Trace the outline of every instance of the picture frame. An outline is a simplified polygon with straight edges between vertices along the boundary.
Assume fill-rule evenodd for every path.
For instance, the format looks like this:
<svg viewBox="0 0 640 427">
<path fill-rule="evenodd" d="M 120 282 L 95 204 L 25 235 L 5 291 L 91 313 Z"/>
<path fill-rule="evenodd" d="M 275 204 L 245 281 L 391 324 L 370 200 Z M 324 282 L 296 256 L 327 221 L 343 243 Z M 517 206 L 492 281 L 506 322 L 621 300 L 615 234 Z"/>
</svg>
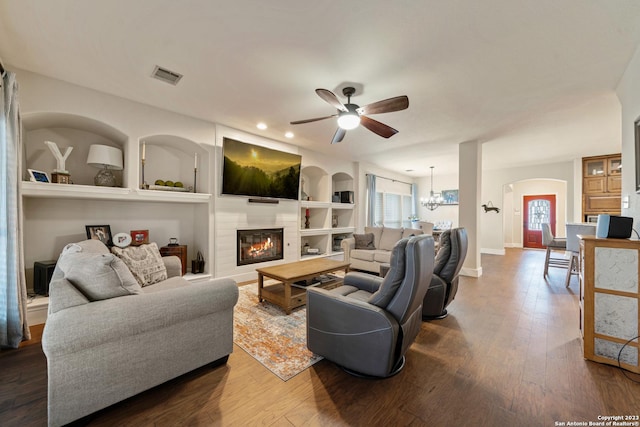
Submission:
<svg viewBox="0 0 640 427">
<path fill-rule="evenodd" d="M 131 239 L 131 243 L 129 243 L 133 246 L 138 246 L 144 244 L 148 244 L 149 242 L 149 230 L 132 230 L 130 231 Z"/>
<path fill-rule="evenodd" d="M 30 181 L 32 182 L 36 182 L 51 183 L 51 181 L 48 174 L 45 172 L 33 169 L 27 169 L 30 177 Z"/>
<path fill-rule="evenodd" d="M 451 190 L 443 190 L 441 194 L 442 200 L 442 205 L 458 205 L 459 203 L 459 190 L 457 189 L 453 189 Z"/>
<path fill-rule="evenodd" d="M 634 128 L 635 150 L 635 155 L 636 165 L 635 169 L 636 183 L 636 194 L 640 194 L 640 117 L 634 123 Z"/>
<path fill-rule="evenodd" d="M 111 232 L 110 225 L 87 225 L 85 226 L 87 238 L 90 239 L 100 240 L 103 243 L 108 247 L 113 246 L 112 236 Z"/>
</svg>

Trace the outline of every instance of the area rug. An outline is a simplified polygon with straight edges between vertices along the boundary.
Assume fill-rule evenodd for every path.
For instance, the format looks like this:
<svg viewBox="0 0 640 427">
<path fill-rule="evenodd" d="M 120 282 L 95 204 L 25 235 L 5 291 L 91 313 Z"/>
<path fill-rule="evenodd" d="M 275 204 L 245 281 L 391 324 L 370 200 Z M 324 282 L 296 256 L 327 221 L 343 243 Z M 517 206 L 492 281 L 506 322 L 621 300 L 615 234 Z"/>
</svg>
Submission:
<svg viewBox="0 0 640 427">
<path fill-rule="evenodd" d="M 234 343 L 240 347 L 285 382 L 323 358 L 314 354 L 306 348 L 306 310 L 304 306 L 294 310 L 289 316 L 282 309 L 268 302 L 258 302 L 257 289 L 257 283 L 239 286 L 239 300 L 234 311 Z"/>
</svg>

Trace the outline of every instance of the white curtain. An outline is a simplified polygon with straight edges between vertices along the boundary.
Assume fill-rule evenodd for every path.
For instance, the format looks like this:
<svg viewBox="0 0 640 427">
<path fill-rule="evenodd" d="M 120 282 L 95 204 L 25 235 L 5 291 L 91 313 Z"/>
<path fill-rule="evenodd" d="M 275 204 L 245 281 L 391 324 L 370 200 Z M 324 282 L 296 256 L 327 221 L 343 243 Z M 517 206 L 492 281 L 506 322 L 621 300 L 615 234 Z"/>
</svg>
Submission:
<svg viewBox="0 0 640 427">
<path fill-rule="evenodd" d="M 26 283 L 24 271 L 24 262 L 21 245 L 22 239 L 22 202 L 20 193 L 22 153 L 21 128 L 17 95 L 18 89 L 15 74 L 7 71 L 0 84 L 0 347 L 17 348 L 22 340 L 31 339 L 26 317 Z"/>
<path fill-rule="evenodd" d="M 367 182 L 367 226 L 375 226 L 376 224 L 375 211 L 376 213 L 376 176 L 372 174 L 366 174 Z"/>
</svg>

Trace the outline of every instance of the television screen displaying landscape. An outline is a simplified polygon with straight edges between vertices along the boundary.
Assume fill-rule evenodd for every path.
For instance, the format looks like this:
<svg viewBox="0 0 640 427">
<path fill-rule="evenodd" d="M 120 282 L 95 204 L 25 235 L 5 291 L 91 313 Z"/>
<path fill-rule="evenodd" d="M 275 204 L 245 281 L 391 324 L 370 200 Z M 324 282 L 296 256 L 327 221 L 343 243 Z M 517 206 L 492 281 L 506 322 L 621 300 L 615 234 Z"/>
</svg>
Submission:
<svg viewBox="0 0 640 427">
<path fill-rule="evenodd" d="M 301 162 L 301 156 L 234 140 L 227 138 L 223 138 L 223 163 L 222 194 L 240 195 L 298 200 Z"/>
</svg>

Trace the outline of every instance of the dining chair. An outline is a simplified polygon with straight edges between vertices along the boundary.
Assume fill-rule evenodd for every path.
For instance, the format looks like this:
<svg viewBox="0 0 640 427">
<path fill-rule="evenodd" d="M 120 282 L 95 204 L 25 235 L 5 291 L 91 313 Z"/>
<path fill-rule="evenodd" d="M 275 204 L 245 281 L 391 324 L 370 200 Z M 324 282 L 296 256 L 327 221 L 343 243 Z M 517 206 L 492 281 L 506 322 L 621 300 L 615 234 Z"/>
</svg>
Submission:
<svg viewBox="0 0 640 427">
<path fill-rule="evenodd" d="M 547 222 L 542 224 L 542 242 L 543 246 L 546 246 L 546 252 L 543 277 L 548 275 L 548 267 L 563 268 L 569 268 L 570 260 L 565 258 L 564 253 L 566 250 L 566 246 L 567 242 L 565 238 L 557 238 L 552 234 L 550 226 Z M 563 257 L 551 257 L 553 251 L 563 251 Z"/>
<path fill-rule="evenodd" d="M 568 251 L 570 255 L 569 264 L 565 280 L 565 286 L 569 287 L 572 273 L 578 275 L 579 269 L 579 252 L 580 244 L 578 235 L 595 235 L 596 231 L 596 224 L 566 224 L 566 251 Z"/>
</svg>

